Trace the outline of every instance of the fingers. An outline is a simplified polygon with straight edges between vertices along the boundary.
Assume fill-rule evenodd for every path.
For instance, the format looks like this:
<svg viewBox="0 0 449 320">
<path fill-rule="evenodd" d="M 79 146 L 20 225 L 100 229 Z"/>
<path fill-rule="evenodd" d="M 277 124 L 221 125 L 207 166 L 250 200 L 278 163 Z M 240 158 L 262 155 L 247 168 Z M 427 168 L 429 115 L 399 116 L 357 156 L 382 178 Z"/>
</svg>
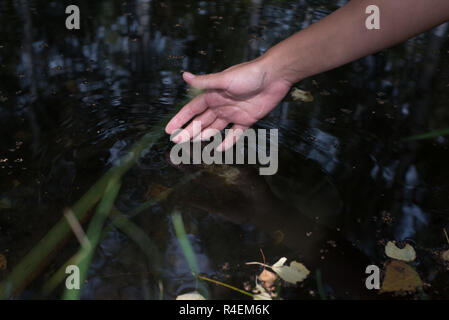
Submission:
<svg viewBox="0 0 449 320">
<path fill-rule="evenodd" d="M 207 141 L 218 132 L 223 131 L 221 130 L 225 129 L 229 122 L 225 120 L 221 119 L 216 119 L 213 123 L 202 131 L 200 135 L 199 135 L 193 140 L 196 141 L 200 141 L 198 140 Z"/>
<path fill-rule="evenodd" d="M 202 89 L 226 89 L 227 85 L 227 81 L 225 76 L 223 72 L 204 75 L 194 75 L 188 72 L 183 72 L 183 79 L 190 85 L 195 88 Z"/>
<path fill-rule="evenodd" d="M 211 124 L 217 119 L 217 115 L 210 108 L 195 118 L 188 126 L 174 137 L 173 140 L 176 143 L 183 143 L 197 136 L 202 132 L 202 128 L 206 128 Z"/>
<path fill-rule="evenodd" d="M 176 130 L 180 128 L 196 115 L 205 111 L 208 107 L 205 99 L 205 95 L 203 94 L 198 96 L 182 108 L 171 120 L 167 125 L 165 129 L 166 133 L 171 134 Z M 223 72 L 205 75 L 194 75 L 188 72 L 184 72 L 183 75 L 184 80 L 193 87 L 201 89 L 225 89 L 227 86 L 227 82 L 225 74 Z"/>
<path fill-rule="evenodd" d="M 225 138 L 221 144 L 216 148 L 216 150 L 222 152 L 232 147 L 248 128 L 247 126 L 237 125 L 233 125 L 229 131 L 228 132 Z"/>
<path fill-rule="evenodd" d="M 183 107 L 170 121 L 166 126 L 165 130 L 167 134 L 172 134 L 176 130 L 180 128 L 192 118 L 196 115 L 201 113 L 207 109 L 207 104 L 203 93 L 195 98 Z"/>
</svg>

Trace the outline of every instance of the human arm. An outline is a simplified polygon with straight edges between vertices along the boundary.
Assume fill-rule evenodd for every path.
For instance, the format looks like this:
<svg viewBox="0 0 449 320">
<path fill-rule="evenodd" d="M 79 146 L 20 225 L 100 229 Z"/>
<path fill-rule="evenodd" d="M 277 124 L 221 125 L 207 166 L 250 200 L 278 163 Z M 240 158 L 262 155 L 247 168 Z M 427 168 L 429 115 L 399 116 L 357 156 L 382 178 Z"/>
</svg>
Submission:
<svg viewBox="0 0 449 320">
<path fill-rule="evenodd" d="M 216 132 L 212 129 L 222 131 L 228 124 L 233 123 L 233 129 L 245 130 L 262 118 L 278 105 L 294 83 L 311 76 L 340 66 L 398 43 L 440 24 L 449 19 L 449 0 L 353 0 L 344 6 L 320 21 L 286 39 L 273 47 L 257 59 L 234 66 L 218 73 L 199 76 L 183 73 L 184 80 L 194 87 L 206 90 L 185 106 L 167 125 L 166 132 L 171 134 L 192 119 L 201 122 L 202 128 L 201 132 L 195 132 L 192 122 L 185 128 L 185 137 L 207 139 Z M 380 10 L 380 30 L 368 30 L 364 24 L 368 16 L 365 11 L 368 5 L 377 5 Z M 226 149 L 233 145 L 238 136 L 234 135 L 225 139 L 219 148 Z M 175 139 L 177 143 L 186 141 L 179 134 Z"/>
</svg>

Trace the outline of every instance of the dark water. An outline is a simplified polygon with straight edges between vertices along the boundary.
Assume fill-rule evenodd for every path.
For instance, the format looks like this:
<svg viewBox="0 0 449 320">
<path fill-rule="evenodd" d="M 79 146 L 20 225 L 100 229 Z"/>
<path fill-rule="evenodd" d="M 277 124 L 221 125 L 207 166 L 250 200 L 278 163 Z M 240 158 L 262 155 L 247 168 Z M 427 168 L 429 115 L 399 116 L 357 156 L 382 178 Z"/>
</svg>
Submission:
<svg viewBox="0 0 449 320">
<path fill-rule="evenodd" d="M 180 210 L 201 271 L 207 276 L 241 288 L 247 283 L 253 284 L 260 268 L 244 265 L 249 261 L 261 261 L 260 247 L 271 264 L 283 256 L 302 262 L 313 272 L 300 286 L 283 288 L 281 297 L 319 299 L 315 272 L 320 269 L 327 297 L 365 297 L 363 271 L 368 264 L 382 265 L 386 260 L 384 246 L 388 240 L 406 240 L 416 248 L 418 258 L 413 264 L 427 286 L 422 294 L 410 297 L 449 298 L 448 271 L 438 254 L 448 248 L 442 228 L 449 229 L 449 143 L 447 138 L 413 141 L 403 140 L 415 134 L 448 127 L 449 117 L 449 47 L 447 26 L 443 26 L 396 47 L 302 82 L 296 86 L 311 91 L 315 98 L 314 103 L 299 103 L 288 97 L 269 115 L 258 124 L 257 128 L 276 128 L 280 130 L 279 172 L 273 177 L 261 177 L 254 173 L 256 168 L 238 167 L 215 171 L 176 190 L 167 201 L 152 206 L 131 220 L 154 242 L 163 256 L 157 276 L 152 270 L 152 260 L 133 239 L 118 230 L 111 232 L 100 244 L 90 268 L 83 298 L 147 299 L 171 298 L 194 289 L 196 285 L 175 235 L 170 217 L 173 208 Z M 258 56 L 272 45 L 325 16 L 346 2 L 329 0 L 267 1 L 263 0 L 231 1 L 76 1 L 81 10 L 81 30 L 72 32 L 65 29 L 65 7 L 74 1 L 8 0 L 0 4 L 0 251 L 8 260 L 8 269 L 0 272 L 0 280 L 6 277 L 20 260 L 62 216 L 64 209 L 74 204 L 92 184 L 164 116 L 176 109 L 188 95 L 180 74 L 183 69 L 198 73 L 214 72 Z M 124 215 L 153 197 L 155 188 L 171 188 L 191 172 L 193 168 L 175 168 L 166 158 L 171 146 L 168 136 L 161 139 L 124 177 L 116 206 Z M 40 298 L 40 288 L 60 265 L 76 252 L 78 243 L 72 240 L 60 248 L 35 279 L 21 292 L 24 298 Z M 209 286 L 210 297 L 216 299 L 246 297 L 225 288 Z M 230 184 L 226 177 L 237 173 L 237 179 Z M 61 297 L 61 287 L 49 297 Z"/>
</svg>

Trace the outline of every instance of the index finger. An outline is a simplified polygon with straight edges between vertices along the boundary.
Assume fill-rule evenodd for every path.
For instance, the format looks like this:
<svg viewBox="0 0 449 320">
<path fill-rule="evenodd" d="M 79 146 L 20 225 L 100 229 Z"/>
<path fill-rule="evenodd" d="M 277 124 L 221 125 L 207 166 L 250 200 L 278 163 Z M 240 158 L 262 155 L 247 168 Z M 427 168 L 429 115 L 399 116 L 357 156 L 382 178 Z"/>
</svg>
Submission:
<svg viewBox="0 0 449 320">
<path fill-rule="evenodd" d="M 201 113 L 207 109 L 207 104 L 203 93 L 195 98 L 187 104 L 170 120 L 165 129 L 167 134 L 172 134 L 176 130 L 180 128 L 191 119 L 196 115 Z"/>
</svg>

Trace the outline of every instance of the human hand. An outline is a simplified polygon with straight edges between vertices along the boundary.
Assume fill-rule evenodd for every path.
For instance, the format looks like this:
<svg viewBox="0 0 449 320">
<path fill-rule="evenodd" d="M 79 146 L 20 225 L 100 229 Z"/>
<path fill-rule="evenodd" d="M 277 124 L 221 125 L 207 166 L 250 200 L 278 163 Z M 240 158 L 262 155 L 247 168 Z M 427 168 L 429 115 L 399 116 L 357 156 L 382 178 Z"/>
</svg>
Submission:
<svg viewBox="0 0 449 320">
<path fill-rule="evenodd" d="M 196 75 L 186 72 L 183 75 L 184 80 L 194 88 L 206 90 L 187 104 L 173 117 L 166 127 L 166 133 L 172 134 L 193 118 L 189 125 L 182 131 L 174 137 L 173 142 L 182 143 L 191 139 L 200 140 L 208 140 L 219 131 L 224 130 L 230 123 L 234 124 L 231 129 L 237 130 L 234 135 L 228 135 L 216 150 L 223 151 L 232 146 L 246 129 L 262 118 L 275 108 L 288 92 L 292 84 L 280 77 L 276 77 L 270 63 L 261 57 L 252 61 L 236 65 L 218 73 L 205 75 Z M 193 125 L 193 121 L 200 121 L 201 129 Z"/>
</svg>

